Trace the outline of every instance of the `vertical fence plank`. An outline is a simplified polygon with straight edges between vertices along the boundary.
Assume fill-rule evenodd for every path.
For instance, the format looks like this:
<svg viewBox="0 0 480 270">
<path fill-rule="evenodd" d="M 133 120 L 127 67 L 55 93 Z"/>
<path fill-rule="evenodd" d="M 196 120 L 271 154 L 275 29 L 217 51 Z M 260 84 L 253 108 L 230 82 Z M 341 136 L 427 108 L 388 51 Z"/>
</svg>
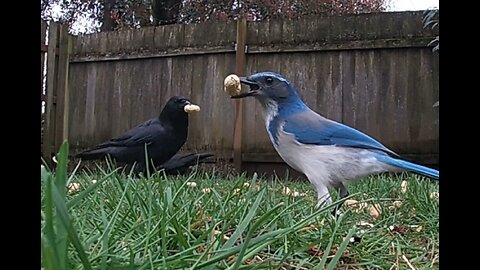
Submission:
<svg viewBox="0 0 480 270">
<path fill-rule="evenodd" d="M 66 32 L 67 36 L 66 44 L 64 44 L 66 48 L 66 55 L 64 59 L 65 64 L 64 85 L 63 90 L 64 88 L 64 100 L 63 117 L 63 121 L 62 140 L 68 140 L 69 132 L 69 122 L 70 102 L 69 80 L 69 62 L 70 56 L 72 52 L 72 36 L 68 34 L 67 29 L 65 29 L 65 34 Z"/>
<path fill-rule="evenodd" d="M 47 64 L 46 93 L 46 97 L 47 101 L 45 106 L 44 143 L 44 157 L 48 164 L 51 162 L 51 158 L 54 152 L 54 140 L 55 134 L 54 130 L 55 124 L 55 115 L 56 99 L 55 92 L 56 64 L 56 47 L 58 36 L 58 24 L 50 21 L 48 36 Z"/>
<path fill-rule="evenodd" d="M 65 110 L 66 102 L 67 98 L 66 93 L 66 88 L 68 84 L 67 75 L 68 77 L 68 63 L 69 59 L 68 52 L 68 25 L 59 25 L 58 48 L 58 62 L 56 63 L 57 67 L 57 76 L 54 83 L 56 98 L 55 115 L 55 136 L 53 145 L 55 150 L 59 148 L 64 138 L 64 118 Z"/>
<path fill-rule="evenodd" d="M 44 101 L 43 84 L 44 73 L 45 61 L 45 54 L 47 51 L 46 40 L 46 36 L 47 26 L 46 22 L 42 20 L 41 23 L 41 81 L 42 85 L 41 86 L 42 92 L 41 90 L 42 101 Z"/>
<path fill-rule="evenodd" d="M 43 104 L 46 100 L 44 93 L 43 85 L 44 79 L 45 57 L 45 53 L 47 52 L 46 39 L 47 24 L 45 20 L 41 20 L 41 73 L 41 111 L 42 111 L 44 104 Z M 43 155 L 44 149 L 44 145 L 43 140 L 44 142 L 44 126 L 45 116 L 43 112 L 41 115 L 41 152 Z"/>
<path fill-rule="evenodd" d="M 233 153 L 233 157 L 235 169 L 239 172 L 242 170 L 242 153 L 243 119 L 243 99 L 235 99 L 235 113 L 234 132 Z M 237 24 L 237 32 L 236 55 L 236 65 L 235 70 L 236 74 L 240 76 L 244 76 L 246 68 L 245 65 L 245 56 L 246 34 L 246 19 L 243 17 L 238 19 Z"/>
<path fill-rule="evenodd" d="M 71 37 L 68 33 L 68 26 L 50 22 L 48 33 L 47 60 L 46 97 L 44 120 L 44 129 L 42 141 L 42 155 L 47 163 L 51 164 L 51 159 L 55 152 L 60 146 L 63 140 L 68 138 L 69 97 L 68 90 L 69 62 L 69 57 L 72 47 Z M 44 37 L 42 33 L 42 45 Z"/>
</svg>

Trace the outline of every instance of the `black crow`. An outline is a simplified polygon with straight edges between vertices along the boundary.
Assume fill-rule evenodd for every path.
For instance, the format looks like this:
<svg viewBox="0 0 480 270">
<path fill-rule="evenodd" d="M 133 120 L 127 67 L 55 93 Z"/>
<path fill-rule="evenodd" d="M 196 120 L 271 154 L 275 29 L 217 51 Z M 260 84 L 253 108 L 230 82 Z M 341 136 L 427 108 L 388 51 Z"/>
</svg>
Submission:
<svg viewBox="0 0 480 270">
<path fill-rule="evenodd" d="M 120 166 L 126 165 L 130 166 L 135 165 L 135 172 L 143 172 L 146 170 L 145 153 L 145 147 L 147 150 L 148 157 L 155 164 L 163 164 L 176 154 L 186 141 L 188 132 L 188 113 L 199 110 L 198 106 L 191 103 L 186 97 L 176 96 L 169 99 L 169 100 L 161 112 L 159 117 L 151 119 L 127 131 L 119 136 L 97 145 L 93 149 L 80 153 L 76 157 L 86 160 L 104 159 L 107 155 Z"/>
<path fill-rule="evenodd" d="M 158 167 L 158 169 L 164 169 L 167 175 L 183 175 L 188 173 L 191 166 L 199 164 L 208 162 L 206 159 L 213 156 L 213 154 L 207 153 L 198 153 L 200 154 L 193 153 L 188 154 L 176 154 L 170 159 L 166 162 Z"/>
</svg>

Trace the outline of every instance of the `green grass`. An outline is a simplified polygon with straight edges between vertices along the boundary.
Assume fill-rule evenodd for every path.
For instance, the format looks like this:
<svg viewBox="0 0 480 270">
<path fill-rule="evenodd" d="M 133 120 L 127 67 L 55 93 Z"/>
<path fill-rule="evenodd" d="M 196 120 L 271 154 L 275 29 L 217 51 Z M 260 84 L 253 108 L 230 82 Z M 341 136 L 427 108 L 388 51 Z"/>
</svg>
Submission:
<svg viewBox="0 0 480 270">
<path fill-rule="evenodd" d="M 325 209 L 316 209 L 316 194 L 309 183 L 278 179 L 271 181 L 251 177 L 239 176 L 220 177 L 215 174 L 193 174 L 187 177 L 166 177 L 159 172 L 141 179 L 121 174 L 110 168 L 99 168 L 92 172 L 77 172 L 66 176 L 66 159 L 60 156 L 57 171 L 52 173 L 42 167 L 42 268 L 47 269 L 414 269 L 438 269 L 439 241 L 438 219 L 439 211 L 438 199 L 430 198 L 431 192 L 438 192 L 438 183 L 413 175 L 371 177 L 349 185 L 352 199 L 380 204 L 382 214 L 374 219 L 367 210 L 355 211 L 349 206 L 342 206 L 338 216 L 331 215 L 333 205 Z M 65 186 L 69 183 L 79 183 L 79 191 L 69 193 Z M 408 181 L 407 192 L 402 193 L 400 185 L 403 180 Z M 400 208 L 393 207 L 394 199 L 403 202 Z M 65 144 L 60 154 L 69 154 Z M 285 194 L 285 185 L 291 190 L 290 194 Z M 296 191 L 302 196 L 291 196 Z"/>
</svg>

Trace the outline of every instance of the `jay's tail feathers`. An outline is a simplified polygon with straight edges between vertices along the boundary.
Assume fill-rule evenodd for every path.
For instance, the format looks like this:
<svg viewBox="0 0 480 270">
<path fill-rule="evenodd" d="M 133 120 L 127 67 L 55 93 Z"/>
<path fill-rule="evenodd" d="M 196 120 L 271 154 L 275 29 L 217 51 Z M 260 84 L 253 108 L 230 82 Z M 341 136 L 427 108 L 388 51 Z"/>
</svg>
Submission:
<svg viewBox="0 0 480 270">
<path fill-rule="evenodd" d="M 387 164 L 407 170 L 436 180 L 440 179 L 439 178 L 439 171 L 428 167 L 412 163 L 407 161 L 394 158 L 387 156 L 381 156 L 380 155 L 379 160 Z"/>
</svg>

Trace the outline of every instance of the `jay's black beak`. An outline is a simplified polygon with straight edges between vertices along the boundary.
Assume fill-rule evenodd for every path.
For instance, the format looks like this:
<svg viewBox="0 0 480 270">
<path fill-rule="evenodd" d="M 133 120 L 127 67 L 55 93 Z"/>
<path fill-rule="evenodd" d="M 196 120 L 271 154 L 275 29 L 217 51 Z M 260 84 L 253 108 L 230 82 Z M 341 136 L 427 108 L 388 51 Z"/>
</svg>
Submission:
<svg viewBox="0 0 480 270">
<path fill-rule="evenodd" d="M 249 92 L 238 94 L 240 95 L 231 96 L 232 99 L 237 99 L 246 97 L 250 96 L 254 96 L 259 94 L 257 90 L 259 90 L 260 86 L 256 82 L 247 80 L 247 77 L 240 77 L 240 82 L 242 83 L 250 86 L 250 90 Z"/>
</svg>

